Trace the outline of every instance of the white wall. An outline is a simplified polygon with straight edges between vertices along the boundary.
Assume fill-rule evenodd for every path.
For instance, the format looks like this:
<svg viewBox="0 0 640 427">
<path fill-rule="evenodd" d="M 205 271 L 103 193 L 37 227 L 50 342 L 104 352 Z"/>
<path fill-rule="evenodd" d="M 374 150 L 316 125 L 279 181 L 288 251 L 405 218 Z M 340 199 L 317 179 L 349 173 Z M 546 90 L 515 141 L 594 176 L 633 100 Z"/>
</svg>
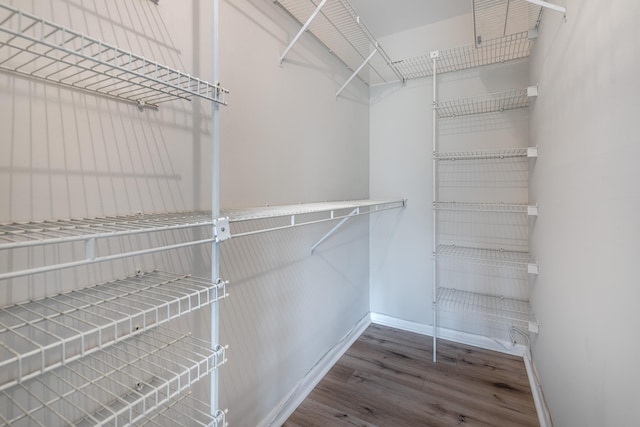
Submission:
<svg viewBox="0 0 640 427">
<path fill-rule="evenodd" d="M 368 197 L 368 88 L 355 80 L 339 99 L 334 93 L 349 76 L 343 65 L 313 38 L 305 34 L 293 49 L 282 67 L 277 60 L 300 27 L 278 5 L 261 0 L 250 1 L 225 1 L 221 3 L 221 79 L 232 91 L 229 107 L 223 110 L 221 119 L 222 203 L 224 207 L 364 198 Z M 256 425 L 292 391 L 309 369 L 369 311 L 368 266 L 368 219 L 361 218 L 349 223 L 310 255 L 310 247 L 332 226 L 324 224 L 225 242 L 222 248 L 222 275 L 231 281 L 231 297 L 221 305 L 221 340 L 230 345 L 229 362 L 220 372 L 221 406 L 228 407 L 231 425 L 246 426 Z"/>
<path fill-rule="evenodd" d="M 3 138 L 0 148 L 0 222 L 10 221 L 204 209 L 210 205 L 210 104 L 196 100 L 163 104 L 158 111 L 138 111 L 136 106 L 2 73 L 0 77 L 0 126 Z M 232 91 L 221 114 L 221 201 L 223 208 L 368 197 L 368 88 L 356 80 L 337 101 L 334 92 L 349 75 L 344 66 L 313 38 L 305 35 L 282 67 L 277 59 L 300 26 L 272 2 L 260 0 L 220 1 L 221 82 Z M 223 244 L 221 274 L 229 281 L 230 298 L 221 304 L 221 342 L 230 345 L 227 364 L 220 371 L 221 406 L 228 408 L 231 425 L 255 425 L 272 410 L 314 364 L 368 312 L 368 219 L 359 217 L 310 255 L 310 246 L 332 226 L 325 224 L 228 242 Z M 210 3 L 205 1 L 173 1 L 86 2 L 79 0 L 40 2 L 13 0 L 10 4 L 210 81 Z M 9 303 L 59 292 L 130 274 L 139 266 L 208 275 L 210 250 L 206 248 L 174 252 L 11 281 L 1 286 L 0 304 Z M 81 246 L 0 255 L 2 271 L 17 268 L 36 258 L 53 257 L 63 261 L 71 252 L 82 253 Z M 205 337 L 209 332 L 208 313 L 201 312 L 178 325 Z M 109 242 L 115 247 L 144 246 L 147 238 Z M 160 238 L 170 241 L 192 237 L 188 234 L 175 233 Z M 201 398 L 206 392 L 206 383 L 197 388 Z"/>
<path fill-rule="evenodd" d="M 386 197 L 399 194 L 408 198 L 408 206 L 401 214 L 393 212 L 371 222 L 371 311 L 427 325 L 432 325 L 433 264 L 432 259 L 432 77 L 399 84 L 375 87 L 371 91 L 370 197 Z M 478 201 L 528 203 L 527 177 L 527 159 L 499 166 L 492 162 L 440 162 L 439 201 Z M 438 120 L 439 151 L 527 147 L 529 130 L 527 109 L 474 117 Z M 506 219 L 507 227 L 499 226 L 496 214 L 484 215 L 440 212 L 438 243 L 500 248 L 527 251 L 529 222 Z M 451 48 L 474 41 L 471 10 L 461 14 L 457 5 L 446 6 L 438 4 L 439 13 L 448 17 L 447 6 L 458 13 L 433 24 L 390 35 L 380 41 L 387 50 L 406 55 L 393 60 L 429 53 L 433 50 Z M 529 85 L 528 62 L 517 61 L 512 63 L 440 75 L 437 80 L 439 100 L 445 100 L 524 88 Z M 528 277 L 514 277 L 510 272 L 488 271 L 441 262 L 441 286 L 524 299 L 529 297 Z"/>
<path fill-rule="evenodd" d="M 635 2 L 618 1 L 604 2 L 567 1 L 568 13 L 566 24 L 558 15 L 546 12 L 532 59 L 532 76 L 540 84 L 540 95 L 532 112 L 531 134 L 533 142 L 540 146 L 540 156 L 532 173 L 532 196 L 540 203 L 540 213 L 533 235 L 532 248 L 540 262 L 540 271 L 533 295 L 533 307 L 540 321 L 540 332 L 533 354 L 555 426 L 616 426 L 637 424 L 636 411 L 640 401 L 637 389 L 640 377 L 636 368 L 640 355 L 636 328 L 640 290 L 635 267 L 639 253 L 637 242 L 640 230 L 636 212 L 640 206 L 637 184 L 640 172 L 636 162 L 640 155 L 637 132 L 637 101 L 640 91 L 638 80 L 640 45 L 640 6 Z"/>
</svg>

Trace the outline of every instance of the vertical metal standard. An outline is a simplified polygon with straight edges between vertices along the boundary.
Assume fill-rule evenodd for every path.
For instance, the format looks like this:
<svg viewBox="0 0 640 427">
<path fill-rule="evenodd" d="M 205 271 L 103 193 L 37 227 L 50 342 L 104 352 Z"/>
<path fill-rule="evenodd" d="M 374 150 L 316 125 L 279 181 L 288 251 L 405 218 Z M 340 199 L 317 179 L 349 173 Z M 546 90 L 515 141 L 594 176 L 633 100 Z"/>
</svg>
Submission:
<svg viewBox="0 0 640 427">
<path fill-rule="evenodd" d="M 335 96 L 338 97 L 339 95 L 344 89 L 356 76 L 378 51 L 377 45 L 374 49 L 364 61 L 354 72 L 348 80 L 342 85 L 338 91 L 337 91 Z"/>
<path fill-rule="evenodd" d="M 433 321 L 433 362 L 435 363 L 437 359 L 437 288 L 438 281 L 437 262 L 436 252 L 437 250 L 437 211 L 434 206 L 438 200 L 437 193 L 437 163 L 436 154 L 438 146 L 437 145 L 437 83 L 436 79 L 437 75 L 437 59 L 439 55 L 439 51 L 433 51 L 430 55 L 433 60 L 433 86 L 432 131 L 432 195 L 433 207 L 432 216 L 433 238 L 432 244 L 433 262 L 433 290 L 432 299 Z"/>
<path fill-rule="evenodd" d="M 302 35 L 308 28 L 311 23 L 315 18 L 325 4 L 326 4 L 327 0 L 323 0 L 316 8 L 312 14 L 284 51 L 280 58 L 280 63 L 282 63 L 288 53 Z"/>
<path fill-rule="evenodd" d="M 211 128 L 211 199 L 212 221 L 216 221 L 220 216 L 220 209 L 219 188 L 220 184 L 219 171 L 219 104 L 212 101 Z M 219 81 L 219 38 L 218 29 L 219 22 L 218 18 L 219 4 L 219 0 L 211 0 L 212 62 L 212 82 L 217 85 Z M 211 344 L 214 351 L 217 347 L 219 342 L 219 302 L 214 302 L 211 306 Z M 210 375 L 211 380 L 210 391 L 210 407 L 211 415 L 215 416 L 218 406 L 218 370 L 214 369 Z M 211 281 L 217 281 L 219 277 L 219 243 L 215 238 L 212 244 L 211 277 Z"/>
</svg>

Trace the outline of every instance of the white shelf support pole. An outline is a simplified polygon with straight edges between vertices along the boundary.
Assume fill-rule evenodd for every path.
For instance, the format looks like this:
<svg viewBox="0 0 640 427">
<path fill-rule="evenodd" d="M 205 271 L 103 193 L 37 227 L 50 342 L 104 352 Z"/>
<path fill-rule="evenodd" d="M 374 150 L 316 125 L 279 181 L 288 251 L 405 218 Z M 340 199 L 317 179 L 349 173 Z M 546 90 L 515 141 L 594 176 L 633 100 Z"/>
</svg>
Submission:
<svg viewBox="0 0 640 427">
<path fill-rule="evenodd" d="M 359 207 L 353 210 L 327 233 L 311 247 L 311 253 L 314 253 L 315 249 L 334 233 L 346 223 L 350 219 L 354 216 L 359 215 Z M 332 215 L 333 217 L 333 210 Z"/>
<path fill-rule="evenodd" d="M 220 218 L 220 206 L 219 189 L 220 185 L 219 168 L 219 104 L 212 101 L 211 126 L 211 200 L 212 220 L 215 221 Z M 212 80 L 214 84 L 219 81 L 219 0 L 211 0 L 212 62 Z M 210 319 L 211 335 L 211 344 L 214 351 L 219 343 L 219 303 L 216 302 L 211 305 L 211 315 Z M 210 408 L 212 416 L 216 416 L 216 412 L 218 408 L 218 370 L 216 369 L 210 373 Z M 220 242 L 214 240 L 212 244 L 211 275 L 211 280 L 216 282 L 219 278 L 219 248 Z"/>
<path fill-rule="evenodd" d="M 364 61 L 354 72 L 351 76 L 340 88 L 336 93 L 336 99 L 344 89 L 356 76 L 362 69 L 364 66 L 368 64 L 368 63 L 378 51 L 377 46 L 369 55 Z"/>
<path fill-rule="evenodd" d="M 438 105 L 437 90 L 437 60 L 439 56 L 439 51 L 434 51 L 429 55 L 433 61 L 433 90 L 432 124 L 432 199 L 434 207 L 432 211 L 432 229 L 433 273 L 433 290 L 432 299 L 433 321 L 433 362 L 435 363 L 437 359 L 437 307 L 438 309 L 437 294 L 438 275 L 437 268 L 438 264 L 436 255 L 437 247 L 437 211 L 435 207 L 438 200 L 437 187 L 437 164 L 436 153 L 438 149 L 437 138 L 437 109 Z"/>
<path fill-rule="evenodd" d="M 561 13 L 566 17 L 567 8 L 560 6 L 541 0 L 526 0 L 527 2 L 538 5 L 539 6 L 553 10 Z"/>
<path fill-rule="evenodd" d="M 289 44 L 280 58 L 281 65 L 286 56 L 302 35 L 308 28 L 311 23 L 315 18 L 325 4 L 326 4 L 327 0 L 322 0 L 300 30 Z"/>
</svg>

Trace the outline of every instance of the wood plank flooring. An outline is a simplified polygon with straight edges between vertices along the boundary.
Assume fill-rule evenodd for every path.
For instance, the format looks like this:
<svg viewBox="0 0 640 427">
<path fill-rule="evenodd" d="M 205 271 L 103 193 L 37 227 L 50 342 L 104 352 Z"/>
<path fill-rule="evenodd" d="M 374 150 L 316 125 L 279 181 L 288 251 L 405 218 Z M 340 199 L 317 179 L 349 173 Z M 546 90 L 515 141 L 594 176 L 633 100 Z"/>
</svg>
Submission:
<svg viewBox="0 0 640 427">
<path fill-rule="evenodd" d="M 335 426 L 394 426 L 539 426 L 528 378 L 522 358 L 441 340 L 438 341 L 438 362 L 433 364 L 431 338 L 425 336 L 372 324 L 342 357 L 285 423 L 284 427 Z"/>
</svg>

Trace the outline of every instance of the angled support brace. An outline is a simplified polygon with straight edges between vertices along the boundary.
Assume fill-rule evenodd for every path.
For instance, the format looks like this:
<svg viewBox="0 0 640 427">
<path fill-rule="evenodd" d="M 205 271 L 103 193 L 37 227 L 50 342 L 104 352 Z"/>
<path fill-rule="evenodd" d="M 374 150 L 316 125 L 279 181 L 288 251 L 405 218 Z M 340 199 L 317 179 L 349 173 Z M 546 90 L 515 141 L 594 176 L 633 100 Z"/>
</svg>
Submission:
<svg viewBox="0 0 640 427">
<path fill-rule="evenodd" d="M 326 4 L 327 0 L 322 0 L 320 4 L 316 8 L 312 14 L 284 51 L 280 58 L 281 65 L 286 56 L 298 40 L 302 35 L 308 28 L 311 23 L 315 18 L 325 4 Z"/>
<path fill-rule="evenodd" d="M 525 0 L 527 1 L 534 4 L 559 12 L 566 16 L 567 9 L 564 7 L 560 6 L 547 2 L 543 0 Z"/>
<path fill-rule="evenodd" d="M 359 206 L 352 211 L 344 218 L 337 224 L 327 233 L 311 247 L 311 253 L 314 253 L 315 249 L 334 233 L 348 221 L 351 217 L 359 215 L 360 211 Z M 333 212 L 332 215 L 333 218 Z"/>
<path fill-rule="evenodd" d="M 335 96 L 336 96 L 336 99 L 344 89 L 355 77 L 362 69 L 371 59 L 378 51 L 377 45 L 376 47 L 371 53 L 364 61 L 354 72 L 351 76 L 340 88 L 337 92 Z"/>
</svg>

